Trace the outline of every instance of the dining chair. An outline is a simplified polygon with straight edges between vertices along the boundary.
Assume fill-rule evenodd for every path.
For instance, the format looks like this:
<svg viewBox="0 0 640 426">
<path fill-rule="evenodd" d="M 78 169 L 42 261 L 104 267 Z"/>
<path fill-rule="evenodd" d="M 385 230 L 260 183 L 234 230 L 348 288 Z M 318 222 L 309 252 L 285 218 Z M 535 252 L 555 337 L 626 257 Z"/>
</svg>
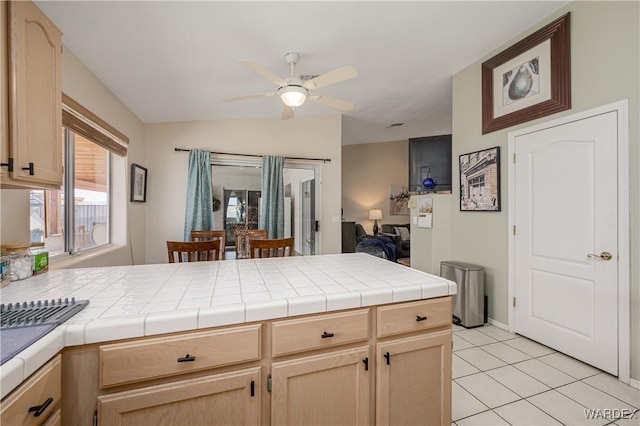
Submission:
<svg viewBox="0 0 640 426">
<path fill-rule="evenodd" d="M 293 256 L 293 250 L 294 240 L 293 236 L 288 238 L 272 239 L 249 239 L 249 249 L 251 258 L 274 257 L 278 257 Z"/>
<path fill-rule="evenodd" d="M 204 241 L 218 239 L 220 240 L 220 258 L 225 260 L 226 230 L 194 230 L 190 232 L 191 241 Z"/>
<path fill-rule="evenodd" d="M 219 238 L 214 240 L 202 241 L 191 241 L 187 242 L 181 241 L 167 241 L 167 246 L 169 261 L 169 263 L 176 263 L 175 259 L 177 254 L 177 262 L 183 262 L 186 257 L 186 262 L 207 261 L 220 260 L 221 242 Z"/>
<path fill-rule="evenodd" d="M 246 236 L 243 235 L 245 231 L 242 232 L 242 234 L 235 234 L 235 241 L 236 259 L 241 257 L 239 249 L 241 245 L 239 241 L 240 238 L 246 238 L 247 242 L 247 247 L 248 245 L 249 239 L 253 238 L 258 239 L 263 239 L 267 237 L 267 233 L 266 229 L 250 229 L 246 231 Z"/>
</svg>

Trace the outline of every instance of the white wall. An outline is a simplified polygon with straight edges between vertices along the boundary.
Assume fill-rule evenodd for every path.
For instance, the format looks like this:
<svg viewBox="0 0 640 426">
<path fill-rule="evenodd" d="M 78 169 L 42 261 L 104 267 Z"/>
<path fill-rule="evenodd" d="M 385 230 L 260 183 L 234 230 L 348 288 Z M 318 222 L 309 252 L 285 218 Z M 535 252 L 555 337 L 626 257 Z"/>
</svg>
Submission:
<svg viewBox="0 0 640 426">
<path fill-rule="evenodd" d="M 507 153 L 507 132 L 624 99 L 629 99 L 629 122 L 630 216 L 631 295 L 631 378 L 640 379 L 640 147 L 639 141 L 640 91 L 640 7 L 638 2 L 605 2 L 573 2 L 511 41 L 505 39 L 506 43 L 457 74 L 453 78 L 453 175 L 459 174 L 457 158 L 462 154 L 499 145 L 503 153 Z M 571 11 L 571 52 L 572 108 L 564 112 L 484 135 L 481 134 L 481 63 L 510 45 L 562 15 Z M 451 259 L 482 265 L 486 268 L 485 286 L 489 299 L 488 316 L 506 325 L 508 321 L 508 239 L 507 160 L 503 155 L 501 163 L 502 212 L 460 212 L 458 206 L 459 188 L 454 185 L 451 213 Z"/>
<path fill-rule="evenodd" d="M 143 165 L 148 168 L 148 180 L 146 230 L 146 263 L 167 263 L 166 240 L 183 239 L 184 217 L 188 161 L 188 153 L 174 151 L 175 147 L 204 149 L 212 151 L 251 154 L 327 158 L 332 160 L 322 166 L 319 189 L 322 203 L 322 253 L 339 253 L 341 249 L 340 212 L 341 182 L 341 131 L 342 119 L 340 115 L 297 117 L 293 120 L 267 119 L 211 121 L 151 124 L 146 126 L 146 161 Z"/>
<path fill-rule="evenodd" d="M 62 91 L 118 130 L 130 138 L 128 156 L 124 158 L 112 155 L 111 187 L 112 207 L 111 215 L 112 223 L 112 239 L 113 245 L 110 249 L 100 253 L 84 254 L 71 257 L 62 262 L 52 262 L 50 268 L 101 266 L 144 263 L 144 245 L 145 233 L 144 220 L 145 204 L 129 202 L 129 169 L 132 162 L 143 163 L 144 153 L 144 125 L 83 63 L 65 46 L 62 57 Z M 3 242 L 6 237 L 21 236 L 21 241 L 29 237 L 29 190 L 2 190 L 2 198 L 1 209 Z"/>
</svg>

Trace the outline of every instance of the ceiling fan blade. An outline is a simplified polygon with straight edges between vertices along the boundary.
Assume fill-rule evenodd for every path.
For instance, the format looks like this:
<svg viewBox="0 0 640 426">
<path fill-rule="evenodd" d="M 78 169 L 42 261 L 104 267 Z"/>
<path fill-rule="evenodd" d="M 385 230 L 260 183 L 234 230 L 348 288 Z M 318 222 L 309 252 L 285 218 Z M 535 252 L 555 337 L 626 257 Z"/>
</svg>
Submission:
<svg viewBox="0 0 640 426">
<path fill-rule="evenodd" d="M 281 114 L 281 119 L 285 120 L 292 119 L 294 116 L 294 109 L 286 105 L 283 105 L 282 116 Z"/>
<path fill-rule="evenodd" d="M 285 85 L 285 82 L 279 77 L 270 71 L 263 67 L 257 63 L 252 61 L 240 61 L 239 63 L 244 66 L 261 75 L 268 80 L 279 86 Z"/>
<path fill-rule="evenodd" d="M 345 66 L 326 73 L 316 77 L 304 83 L 304 87 L 307 89 L 315 89 L 320 88 L 325 86 L 343 81 L 352 78 L 357 77 L 358 75 L 356 70 L 350 66 Z"/>
<path fill-rule="evenodd" d="M 354 105 L 350 102 L 330 97 L 323 96 L 319 95 L 312 95 L 307 98 L 311 101 L 318 103 L 324 104 L 344 111 L 348 111 L 352 109 Z"/>
<path fill-rule="evenodd" d="M 264 93 L 259 93 L 240 96 L 223 98 L 223 101 L 231 102 L 241 100 L 256 98 L 267 97 L 273 96 L 276 92 L 266 92 Z"/>
</svg>

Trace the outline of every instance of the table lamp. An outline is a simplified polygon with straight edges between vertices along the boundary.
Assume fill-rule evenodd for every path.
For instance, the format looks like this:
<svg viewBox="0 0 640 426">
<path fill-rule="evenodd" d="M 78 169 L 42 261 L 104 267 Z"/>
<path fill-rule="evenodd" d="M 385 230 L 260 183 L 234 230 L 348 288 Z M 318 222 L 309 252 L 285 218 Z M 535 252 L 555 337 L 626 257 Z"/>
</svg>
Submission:
<svg viewBox="0 0 640 426">
<path fill-rule="evenodd" d="M 382 219 L 382 213 L 381 209 L 371 209 L 369 212 L 369 219 L 374 221 L 373 231 L 374 235 L 378 235 L 378 225 L 377 221 L 378 219 Z"/>
</svg>

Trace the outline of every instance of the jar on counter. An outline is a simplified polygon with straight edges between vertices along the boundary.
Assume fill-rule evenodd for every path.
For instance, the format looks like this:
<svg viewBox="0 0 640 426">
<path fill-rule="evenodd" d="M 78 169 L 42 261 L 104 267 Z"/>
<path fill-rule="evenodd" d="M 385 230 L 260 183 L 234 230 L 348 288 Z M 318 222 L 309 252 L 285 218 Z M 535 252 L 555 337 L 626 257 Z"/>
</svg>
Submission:
<svg viewBox="0 0 640 426">
<path fill-rule="evenodd" d="M 2 251 L 0 255 L 0 278 L 1 276 L 0 284 L 0 288 L 6 286 L 10 281 L 10 256 L 6 254 Z"/>
<path fill-rule="evenodd" d="M 16 281 L 31 277 L 33 274 L 33 258 L 29 252 L 30 243 L 18 243 L 16 244 L 3 244 L 2 249 L 10 258 L 10 264 L 9 271 L 10 281 Z"/>
<path fill-rule="evenodd" d="M 29 251 L 33 259 L 33 275 L 37 275 L 45 272 L 48 270 L 49 251 L 44 247 L 44 243 L 32 243 Z"/>
</svg>

